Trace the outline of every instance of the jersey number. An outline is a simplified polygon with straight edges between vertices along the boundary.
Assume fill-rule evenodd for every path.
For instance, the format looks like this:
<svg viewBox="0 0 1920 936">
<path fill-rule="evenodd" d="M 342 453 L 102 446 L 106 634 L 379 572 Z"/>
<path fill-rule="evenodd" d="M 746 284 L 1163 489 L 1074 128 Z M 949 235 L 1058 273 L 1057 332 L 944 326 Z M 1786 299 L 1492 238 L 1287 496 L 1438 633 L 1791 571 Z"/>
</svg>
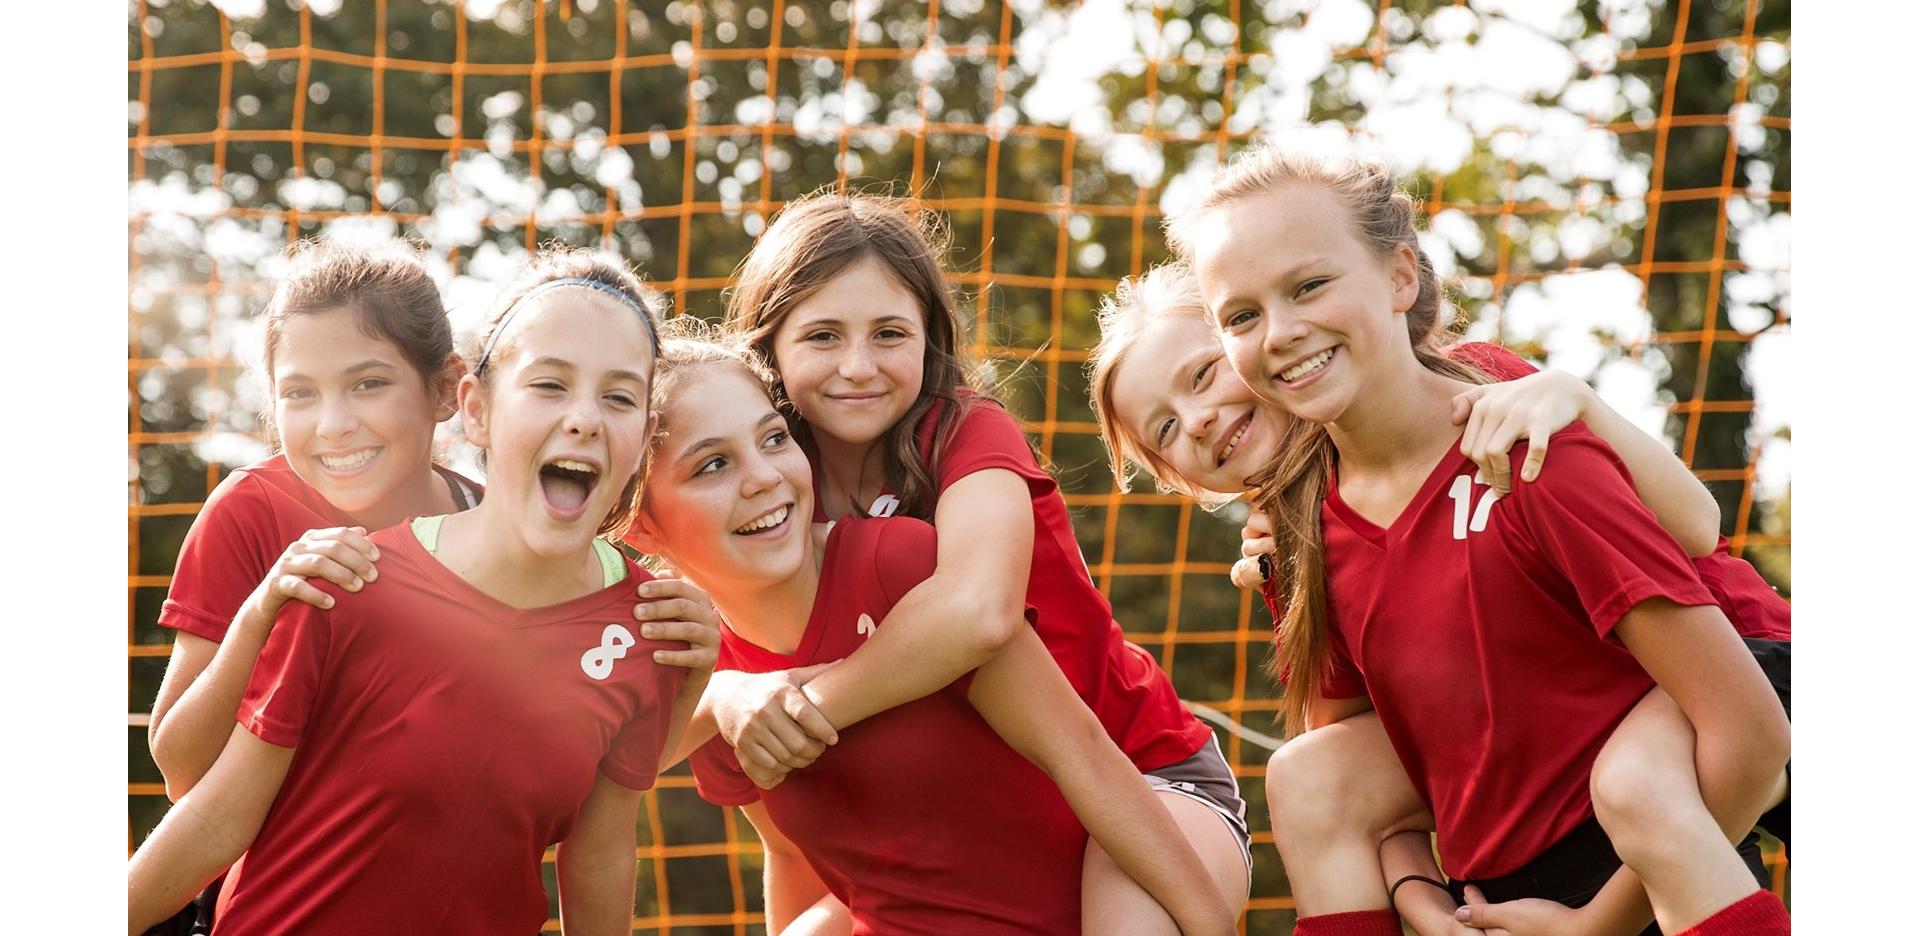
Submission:
<svg viewBox="0 0 1920 936">
<path fill-rule="evenodd" d="M 1482 494 L 1476 508 L 1472 502 L 1474 486 L 1487 484 L 1483 472 L 1476 472 L 1471 479 L 1464 475 L 1457 476 L 1449 492 L 1454 501 L 1453 539 L 1464 540 L 1469 532 L 1479 532 L 1485 529 L 1492 506 L 1500 497 L 1499 493 L 1489 488 Z"/>
</svg>

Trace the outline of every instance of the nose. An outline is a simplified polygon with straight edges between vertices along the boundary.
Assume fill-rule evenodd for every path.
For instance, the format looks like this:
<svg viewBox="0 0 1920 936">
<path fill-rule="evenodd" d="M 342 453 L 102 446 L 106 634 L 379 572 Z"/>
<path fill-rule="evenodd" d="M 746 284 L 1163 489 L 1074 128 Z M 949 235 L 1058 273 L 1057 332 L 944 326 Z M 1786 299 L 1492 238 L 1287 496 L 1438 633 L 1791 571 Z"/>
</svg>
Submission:
<svg viewBox="0 0 1920 936">
<path fill-rule="evenodd" d="M 323 399 L 319 420 L 316 430 L 319 437 L 331 442 L 340 442 L 350 437 L 358 428 L 358 419 L 351 405 L 344 397 L 335 395 Z"/>
<path fill-rule="evenodd" d="M 602 432 L 603 422 L 597 401 L 591 396 L 583 395 L 576 398 L 563 415 L 562 426 L 569 435 L 586 440 L 598 439 Z"/>
<path fill-rule="evenodd" d="M 851 382 L 860 383 L 872 379 L 877 373 L 871 350 L 865 342 L 856 340 L 850 343 L 840 360 L 838 370 L 841 377 Z"/>
<path fill-rule="evenodd" d="M 1269 309 L 1265 316 L 1266 328 L 1263 337 L 1264 350 L 1271 354 L 1280 354 L 1289 352 L 1309 334 L 1309 328 L 1304 320 L 1281 309 Z"/>
<path fill-rule="evenodd" d="M 743 455 L 741 463 L 741 493 L 743 498 L 751 498 L 775 487 L 782 481 L 782 476 L 775 465 L 763 454 L 756 449 L 749 454 Z"/>
<path fill-rule="evenodd" d="M 1181 430 L 1187 435 L 1197 441 L 1205 441 L 1208 433 L 1217 420 L 1219 411 L 1216 407 L 1189 400 L 1180 408 L 1179 417 Z"/>
</svg>

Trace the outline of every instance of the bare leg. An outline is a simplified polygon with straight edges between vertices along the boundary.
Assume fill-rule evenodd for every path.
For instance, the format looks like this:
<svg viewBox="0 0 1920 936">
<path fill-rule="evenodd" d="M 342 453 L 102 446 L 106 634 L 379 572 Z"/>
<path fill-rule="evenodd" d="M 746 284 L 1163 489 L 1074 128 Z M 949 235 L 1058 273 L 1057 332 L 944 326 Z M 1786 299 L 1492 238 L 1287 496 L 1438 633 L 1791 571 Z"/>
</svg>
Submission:
<svg viewBox="0 0 1920 936">
<path fill-rule="evenodd" d="M 1275 835 L 1300 916 L 1311 916 L 1388 907 L 1380 860 L 1380 842 L 1400 830 L 1432 827 L 1431 815 L 1413 788 L 1375 713 L 1366 712 L 1296 736 L 1271 757 L 1267 777 L 1267 798 Z"/>
<path fill-rule="evenodd" d="M 1089 840 L 1083 868 L 1083 932 L 1087 934 L 1179 934 L 1178 927 L 1158 902 L 1120 868 L 1097 843 Z M 1236 838 L 1223 819 L 1210 808 L 1183 795 L 1162 791 L 1156 796 L 1168 810 L 1209 872 L 1227 905 L 1237 910 L 1245 905 L 1249 891 L 1246 865 Z"/>
</svg>

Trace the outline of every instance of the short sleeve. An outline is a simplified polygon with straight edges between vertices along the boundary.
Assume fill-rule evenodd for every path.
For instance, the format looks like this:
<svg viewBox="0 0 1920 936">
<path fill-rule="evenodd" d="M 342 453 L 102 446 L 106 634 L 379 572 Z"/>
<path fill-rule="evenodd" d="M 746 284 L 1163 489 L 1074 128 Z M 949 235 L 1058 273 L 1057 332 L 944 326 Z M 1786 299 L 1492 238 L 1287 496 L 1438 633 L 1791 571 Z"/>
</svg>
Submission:
<svg viewBox="0 0 1920 936">
<path fill-rule="evenodd" d="M 1542 472 L 1540 480 L 1520 485 L 1502 501 L 1514 511 L 1546 562 L 1566 577 L 1597 633 L 1605 637 L 1629 610 L 1647 600 L 1661 597 L 1681 605 L 1710 605 L 1714 602 L 1684 551 L 1660 525 L 1633 490 L 1630 474 L 1610 447 L 1582 427 L 1555 436 L 1553 470 Z M 1524 442 L 1513 449 L 1510 458 L 1524 459 Z"/>
<path fill-rule="evenodd" d="M 277 528 L 273 505 L 262 483 L 243 469 L 235 472 L 217 487 L 195 519 L 180 548 L 169 589 L 157 622 L 162 626 L 217 642 L 222 641 L 235 615 L 263 579 L 287 544 L 275 542 Z"/>
<path fill-rule="evenodd" d="M 1038 463 L 1025 435 L 1012 415 L 996 402 L 981 397 L 965 397 L 962 404 L 966 409 L 953 435 L 941 453 L 937 469 L 937 493 L 942 494 L 955 483 L 970 474 L 990 468 L 1003 468 L 1013 472 L 1026 481 L 1033 497 L 1043 496 L 1057 489 L 1057 483 Z"/>
<path fill-rule="evenodd" d="M 296 600 L 286 603 L 255 664 L 238 711 L 238 720 L 246 729 L 268 743 L 287 748 L 296 747 L 303 736 L 331 664 L 333 614 L 339 613 L 341 592 L 330 583 L 314 579 L 315 585 L 336 599 L 335 611 L 322 610 Z"/>
<path fill-rule="evenodd" d="M 739 806 L 757 802 L 760 798 L 759 790 L 745 774 L 730 747 L 720 737 L 716 736 L 693 752 L 689 758 L 698 794 L 708 802 L 722 806 Z"/>
<path fill-rule="evenodd" d="M 659 760 L 672 726 L 674 701 L 689 671 L 682 667 L 653 663 L 648 659 L 654 670 L 653 698 L 642 701 L 640 709 L 614 736 L 607 754 L 600 763 L 600 772 L 623 786 L 639 791 L 649 790 L 657 780 Z"/>
<path fill-rule="evenodd" d="M 883 521 L 877 535 L 874 568 L 889 608 L 908 592 L 934 574 L 938 558 L 937 533 L 932 525 L 914 518 L 890 518 Z"/>
<path fill-rule="evenodd" d="M 1522 358 L 1503 347 L 1486 342 L 1463 342 L 1449 346 L 1445 351 L 1446 355 L 1456 361 L 1472 365 L 1500 382 L 1515 380 L 1537 372 L 1537 368 Z"/>
</svg>

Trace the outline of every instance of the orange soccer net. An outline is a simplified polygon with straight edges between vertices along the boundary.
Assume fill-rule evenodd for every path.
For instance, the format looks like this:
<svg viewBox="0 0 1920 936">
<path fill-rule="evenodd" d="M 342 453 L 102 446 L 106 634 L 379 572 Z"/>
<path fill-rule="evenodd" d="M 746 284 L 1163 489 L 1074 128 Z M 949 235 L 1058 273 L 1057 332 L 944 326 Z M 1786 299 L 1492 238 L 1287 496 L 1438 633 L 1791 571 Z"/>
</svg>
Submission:
<svg viewBox="0 0 1920 936">
<path fill-rule="evenodd" d="M 486 279 L 514 254 L 550 238 L 617 249 L 650 273 L 683 313 L 717 316 L 726 276 L 782 202 L 824 183 L 890 182 L 951 222 L 953 280 L 974 315 L 976 347 L 1060 476 L 1092 571 L 1132 639 L 1156 653 L 1182 693 L 1220 726 L 1257 830 L 1247 932 L 1287 932 L 1292 905 L 1265 817 L 1262 777 L 1274 730 L 1266 611 L 1225 581 L 1238 523 L 1172 496 L 1114 491 L 1088 408 L 1083 370 L 1098 295 L 1167 255 L 1158 220 L 1191 171 L 1278 126 L 1318 141 L 1348 134 L 1409 165 L 1470 332 L 1632 392 L 1720 498 L 1731 543 L 1785 590 L 1789 544 L 1783 425 L 1767 404 L 1766 364 L 1789 329 L 1782 240 L 1789 201 L 1787 12 L 1785 3 L 1513 5 L 1341 0 L 1112 0 L 1075 7 L 1038 0 L 634 2 L 630 0 L 305 0 L 139 0 L 130 7 L 129 593 L 129 848 L 155 825 L 166 803 L 143 729 L 172 638 L 155 624 L 181 537 L 218 479 L 262 451 L 258 423 L 234 395 L 239 320 L 267 296 L 254 264 L 282 243 L 323 230 L 410 233 L 432 244 L 452 275 Z M 646 797 L 635 931 L 742 933 L 761 930 L 758 844 L 738 815 L 703 804 L 682 768 Z M 1587 296 L 1597 283 L 1627 283 L 1622 302 L 1574 315 Z"/>
</svg>

